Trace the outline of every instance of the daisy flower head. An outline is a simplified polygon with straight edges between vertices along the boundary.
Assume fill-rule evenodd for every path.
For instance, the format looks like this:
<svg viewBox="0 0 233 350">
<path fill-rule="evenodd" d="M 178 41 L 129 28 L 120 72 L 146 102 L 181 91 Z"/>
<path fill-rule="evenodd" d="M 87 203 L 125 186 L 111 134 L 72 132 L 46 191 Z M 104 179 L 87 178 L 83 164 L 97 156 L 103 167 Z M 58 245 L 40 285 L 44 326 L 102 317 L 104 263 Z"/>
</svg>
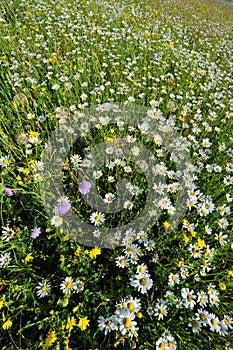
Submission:
<svg viewBox="0 0 233 350">
<path fill-rule="evenodd" d="M 113 202 L 116 198 L 115 194 L 111 193 L 108 193 L 104 196 L 106 197 L 102 200 L 106 203 L 109 204 Z"/>
<path fill-rule="evenodd" d="M 95 171 L 93 172 L 93 176 L 95 179 L 99 179 L 103 174 L 102 171 Z"/>
<path fill-rule="evenodd" d="M 4 241 L 8 241 L 7 242 L 11 239 L 12 239 L 15 233 L 14 230 L 7 226 L 5 227 L 3 227 L 2 233 L 2 237 L 0 238 Z"/>
<path fill-rule="evenodd" d="M 182 288 L 181 292 L 183 299 L 184 306 L 187 308 L 190 307 L 192 309 L 193 309 L 196 303 L 195 298 L 196 300 L 196 295 L 194 295 L 194 291 L 192 289 L 190 292 L 189 288 Z"/>
<path fill-rule="evenodd" d="M 130 209 L 132 209 L 134 204 L 132 203 L 134 202 L 128 200 L 124 202 L 123 205 L 124 209 L 132 210 Z"/>
<path fill-rule="evenodd" d="M 37 290 L 37 296 L 39 296 L 41 298 L 47 296 L 51 289 L 51 283 L 46 281 L 45 279 L 44 281 L 40 282 L 36 288 Z"/>
<path fill-rule="evenodd" d="M 155 350 L 167 350 L 168 348 L 168 346 L 167 339 L 163 337 L 161 337 L 157 340 L 156 345 L 156 346 Z"/>
<path fill-rule="evenodd" d="M 189 319 L 190 322 L 189 322 L 188 326 L 191 327 L 192 327 L 192 332 L 194 333 L 198 333 L 200 332 L 202 328 L 202 324 L 200 320 L 196 318 L 192 319 Z"/>
<path fill-rule="evenodd" d="M 58 215 L 54 215 L 51 220 L 51 224 L 55 226 L 56 227 L 58 227 L 62 225 L 63 221 L 63 219 Z"/>
<path fill-rule="evenodd" d="M 135 314 L 130 312 L 129 309 L 122 309 L 118 312 L 117 313 L 117 319 L 119 326 L 118 325 L 120 332 L 121 330 L 122 335 L 124 335 L 128 332 L 132 331 L 135 327 L 137 325 L 136 321 L 132 321 L 135 319 Z"/>
<path fill-rule="evenodd" d="M 76 291 L 77 289 L 77 283 L 73 281 L 73 278 L 71 277 L 66 277 L 64 281 L 60 284 L 60 288 L 64 294 L 71 294 L 71 293 Z"/>
<path fill-rule="evenodd" d="M 207 318 L 208 320 L 208 315 L 209 315 L 208 311 L 207 311 L 203 309 L 198 309 L 195 315 L 196 315 L 197 319 L 200 320 L 201 324 L 204 326 L 206 326 L 208 323 Z"/>
<path fill-rule="evenodd" d="M 131 297 L 129 297 L 126 301 L 126 305 L 127 309 L 132 313 L 136 313 L 135 314 L 139 312 L 141 305 L 141 304 L 139 299 L 135 299 Z"/>
<path fill-rule="evenodd" d="M 0 159 L 0 166 L 4 167 L 5 168 L 6 168 L 10 165 L 11 161 L 10 156 L 6 155 L 7 156 L 1 156 Z"/>
<path fill-rule="evenodd" d="M 157 316 L 158 318 L 158 320 L 163 320 L 164 316 L 166 316 L 168 312 L 167 309 L 167 307 L 164 301 L 161 301 L 157 303 L 156 304 L 154 308 L 154 316 Z"/>
<path fill-rule="evenodd" d="M 152 287 L 153 283 L 152 279 L 151 279 L 149 274 L 145 273 L 140 273 L 130 278 L 130 282 L 131 286 L 132 286 L 138 289 L 138 291 L 144 294 Z"/>
<path fill-rule="evenodd" d="M 208 316 L 208 320 L 207 318 L 208 324 L 209 326 L 211 331 L 216 332 L 218 333 L 220 329 L 220 323 L 219 319 L 215 314 L 211 313 Z"/>
<path fill-rule="evenodd" d="M 98 326 L 101 331 L 105 330 L 104 331 L 105 336 L 106 335 L 110 332 L 114 330 L 117 330 L 117 322 L 116 317 L 114 314 L 113 316 L 106 318 L 100 316 L 98 320 Z"/>
<path fill-rule="evenodd" d="M 80 280 L 78 280 L 75 282 L 77 289 L 76 287 L 77 292 L 79 292 L 83 291 L 84 287 L 84 283 Z"/>
<path fill-rule="evenodd" d="M 78 166 L 82 161 L 82 159 L 80 155 L 76 154 L 74 155 L 70 158 L 70 160 L 74 168 L 77 168 Z"/>
<path fill-rule="evenodd" d="M 137 268 L 136 272 L 139 273 L 148 273 L 148 269 L 147 265 L 146 265 L 143 263 L 142 263 L 138 265 Z"/>
<path fill-rule="evenodd" d="M 8 253 L 4 253 L 6 254 L 2 254 L 0 257 L 0 267 L 7 267 L 10 263 L 10 262 L 12 259 L 10 255 L 12 254 Z"/>
<path fill-rule="evenodd" d="M 120 256 L 115 259 L 116 261 L 116 266 L 121 267 L 119 268 L 124 268 L 128 266 L 129 264 L 129 259 L 126 257 L 122 255 Z"/>
<path fill-rule="evenodd" d="M 99 226 L 105 221 L 105 217 L 103 213 L 99 212 L 95 212 L 91 214 L 90 218 L 91 224 L 92 222 L 95 226 Z"/>
</svg>

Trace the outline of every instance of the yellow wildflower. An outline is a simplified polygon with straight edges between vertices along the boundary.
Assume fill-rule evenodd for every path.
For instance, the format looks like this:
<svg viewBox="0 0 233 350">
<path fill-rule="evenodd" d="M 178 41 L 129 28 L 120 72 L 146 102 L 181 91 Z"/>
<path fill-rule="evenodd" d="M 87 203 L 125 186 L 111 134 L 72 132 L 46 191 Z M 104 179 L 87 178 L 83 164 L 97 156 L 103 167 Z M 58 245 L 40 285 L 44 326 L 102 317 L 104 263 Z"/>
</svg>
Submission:
<svg viewBox="0 0 233 350">
<path fill-rule="evenodd" d="M 219 282 L 219 286 L 220 290 L 224 291 L 225 289 L 226 291 L 226 287 L 225 283 L 221 282 L 220 284 Z"/>
<path fill-rule="evenodd" d="M 206 245 L 204 241 L 205 240 L 202 240 L 199 236 L 198 241 L 199 242 L 197 242 L 199 247 L 202 249 L 202 248 L 206 247 Z"/>
<path fill-rule="evenodd" d="M 92 258 L 96 258 L 96 256 L 101 254 L 101 249 L 97 247 L 93 248 L 89 253 L 89 256 Z"/>
<path fill-rule="evenodd" d="M 70 331 L 69 332 L 74 328 L 72 327 L 76 325 L 76 320 L 72 315 L 71 319 L 69 316 L 68 318 L 66 326 L 66 329 Z"/>
<path fill-rule="evenodd" d="M 54 331 L 50 331 L 48 335 L 46 340 L 46 344 L 47 346 L 51 346 L 57 339 L 57 337 Z"/>
<path fill-rule="evenodd" d="M 81 252 L 81 248 L 82 247 L 78 246 L 75 252 L 75 255 L 78 256 Z"/>
<path fill-rule="evenodd" d="M 184 235 L 183 240 L 185 243 L 186 245 L 188 243 L 190 239 L 189 238 L 189 237 L 185 236 L 187 235 Z"/>
<path fill-rule="evenodd" d="M 29 255 L 28 253 L 24 259 L 24 261 L 27 265 L 27 263 L 34 259 L 31 252 L 30 254 L 29 252 Z"/>
<path fill-rule="evenodd" d="M 169 221 L 165 221 L 163 224 L 165 229 L 168 229 L 170 226 L 171 225 L 167 222 Z"/>
<path fill-rule="evenodd" d="M 88 318 L 86 317 L 82 318 L 79 318 L 79 320 L 78 327 L 82 330 L 86 330 L 86 329 L 89 325 L 90 320 L 86 319 Z"/>
<path fill-rule="evenodd" d="M 9 329 L 12 325 L 12 321 L 9 319 L 3 323 L 2 328 L 5 330 Z"/>
</svg>

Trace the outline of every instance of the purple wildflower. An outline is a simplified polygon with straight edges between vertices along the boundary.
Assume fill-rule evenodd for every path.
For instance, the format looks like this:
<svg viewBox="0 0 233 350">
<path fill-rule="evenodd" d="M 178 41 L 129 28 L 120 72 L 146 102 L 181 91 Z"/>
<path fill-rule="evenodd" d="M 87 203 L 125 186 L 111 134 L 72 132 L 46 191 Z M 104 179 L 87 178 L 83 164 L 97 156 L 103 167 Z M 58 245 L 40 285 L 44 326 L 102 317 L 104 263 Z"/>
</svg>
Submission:
<svg viewBox="0 0 233 350">
<path fill-rule="evenodd" d="M 90 182 L 86 181 L 82 181 L 84 182 L 81 182 L 79 186 L 79 191 L 82 192 L 80 193 L 84 195 L 90 192 L 91 186 Z"/>
<path fill-rule="evenodd" d="M 39 227 L 34 227 L 31 231 L 31 238 L 36 239 L 41 233 L 41 228 Z"/>
<path fill-rule="evenodd" d="M 6 188 L 4 191 L 7 196 L 12 197 L 14 194 L 10 189 Z"/>
<path fill-rule="evenodd" d="M 71 205 L 68 201 L 63 204 L 60 204 L 55 207 L 55 212 L 56 216 L 58 214 L 65 214 L 70 210 L 71 206 Z"/>
<path fill-rule="evenodd" d="M 158 54 L 157 53 L 153 53 L 152 56 L 153 59 L 157 59 L 158 58 Z"/>
</svg>

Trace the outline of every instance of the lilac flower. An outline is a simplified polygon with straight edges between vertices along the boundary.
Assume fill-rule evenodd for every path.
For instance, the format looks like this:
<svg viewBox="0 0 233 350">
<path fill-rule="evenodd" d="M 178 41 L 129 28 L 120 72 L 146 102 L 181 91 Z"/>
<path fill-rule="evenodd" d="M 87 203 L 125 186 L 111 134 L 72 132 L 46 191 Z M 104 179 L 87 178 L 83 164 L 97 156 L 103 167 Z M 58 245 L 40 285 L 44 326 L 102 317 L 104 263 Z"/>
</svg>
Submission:
<svg viewBox="0 0 233 350">
<path fill-rule="evenodd" d="M 123 40 L 127 37 L 126 36 L 124 33 L 122 36 L 122 40 Z"/>
<path fill-rule="evenodd" d="M 84 182 L 81 182 L 79 186 L 79 191 L 82 192 L 80 193 L 84 195 L 90 192 L 91 186 L 90 182 L 86 181 L 82 181 Z"/>
<path fill-rule="evenodd" d="M 31 231 L 31 238 L 36 239 L 41 233 L 41 228 L 39 227 L 34 227 Z"/>
<path fill-rule="evenodd" d="M 153 53 L 152 56 L 153 59 L 157 59 L 158 58 L 158 54 L 157 53 Z"/>
<path fill-rule="evenodd" d="M 55 207 L 55 212 L 56 216 L 58 214 L 65 214 L 70 210 L 71 206 L 69 202 L 65 202 L 64 204 L 60 204 Z"/>
<path fill-rule="evenodd" d="M 7 196 L 12 197 L 14 194 L 10 189 L 6 188 L 4 191 Z"/>
</svg>

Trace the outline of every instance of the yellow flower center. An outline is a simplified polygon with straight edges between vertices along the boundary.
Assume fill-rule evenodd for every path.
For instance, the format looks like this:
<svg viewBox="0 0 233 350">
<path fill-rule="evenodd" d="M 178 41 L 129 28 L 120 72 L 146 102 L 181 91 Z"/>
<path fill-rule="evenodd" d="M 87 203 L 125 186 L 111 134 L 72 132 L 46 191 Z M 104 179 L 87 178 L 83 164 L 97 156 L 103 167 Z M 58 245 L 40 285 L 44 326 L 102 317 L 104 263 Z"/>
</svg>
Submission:
<svg viewBox="0 0 233 350">
<path fill-rule="evenodd" d="M 131 313 L 134 309 L 134 304 L 131 302 L 130 301 L 127 305 L 128 308 Z"/>
<path fill-rule="evenodd" d="M 144 286 L 148 283 L 147 282 L 145 278 L 141 278 L 140 281 L 140 285 Z"/>
<path fill-rule="evenodd" d="M 214 319 L 212 319 L 211 322 L 212 325 L 215 326 L 217 325 L 217 321 Z"/>
<path fill-rule="evenodd" d="M 206 318 L 204 314 L 201 314 L 200 317 L 200 318 L 203 322 Z"/>
<path fill-rule="evenodd" d="M 45 285 L 44 284 L 41 288 L 41 289 L 44 293 L 47 289 L 47 286 Z"/>
<path fill-rule="evenodd" d="M 192 321 L 192 326 L 196 328 L 197 326 L 198 328 L 198 322 L 195 320 Z"/>
<path fill-rule="evenodd" d="M 121 265 L 124 265 L 125 263 L 125 259 L 120 259 L 120 261 L 119 261 Z"/>
<path fill-rule="evenodd" d="M 158 311 L 158 312 L 160 315 L 163 314 L 163 308 L 159 308 Z"/>
<path fill-rule="evenodd" d="M 65 281 L 65 285 L 67 289 L 70 289 L 72 286 L 72 282 L 71 281 L 67 281 L 66 283 Z"/>
<path fill-rule="evenodd" d="M 129 328 L 131 324 L 131 322 L 130 318 L 126 317 L 126 319 L 125 317 L 123 323 L 125 328 Z"/>
</svg>

